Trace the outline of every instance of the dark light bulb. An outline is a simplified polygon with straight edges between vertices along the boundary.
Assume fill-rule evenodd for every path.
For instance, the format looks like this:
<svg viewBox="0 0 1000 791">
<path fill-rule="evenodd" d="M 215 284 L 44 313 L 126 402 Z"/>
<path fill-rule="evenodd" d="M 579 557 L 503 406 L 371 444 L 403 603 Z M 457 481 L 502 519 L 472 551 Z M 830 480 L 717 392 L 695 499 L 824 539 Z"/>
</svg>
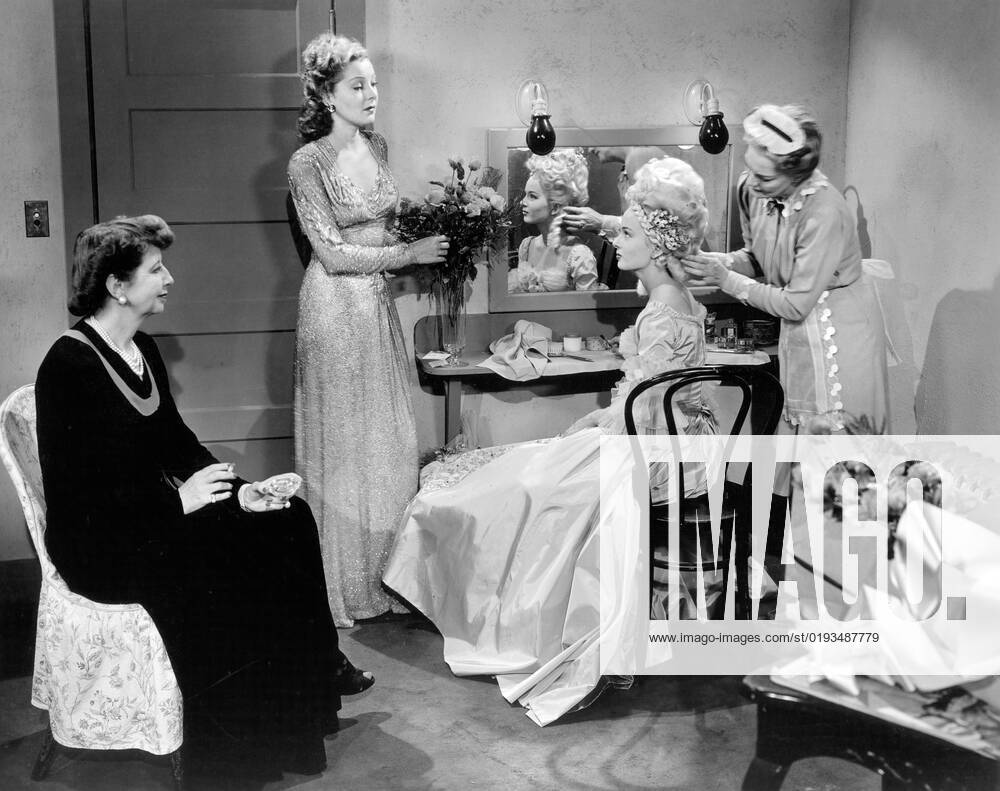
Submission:
<svg viewBox="0 0 1000 791">
<path fill-rule="evenodd" d="M 718 154 L 725 150 L 729 140 L 728 130 L 723 121 L 723 113 L 719 112 L 705 117 L 699 133 L 699 143 L 708 154 Z"/>
<path fill-rule="evenodd" d="M 706 152 L 713 155 L 721 153 L 725 148 L 729 139 L 728 129 L 723 121 L 723 114 L 720 110 L 718 101 L 713 95 L 705 103 L 706 110 L 702 125 L 699 132 L 699 143 Z"/>
<path fill-rule="evenodd" d="M 538 155 L 545 155 L 550 153 L 555 146 L 555 132 L 548 114 L 533 114 L 529 128 L 526 134 L 526 143 L 530 151 Z"/>
<path fill-rule="evenodd" d="M 550 120 L 546 98 L 539 84 L 534 84 L 535 96 L 532 103 L 531 120 L 526 136 L 526 143 L 530 151 L 538 155 L 547 155 L 552 151 L 555 145 L 555 132 Z"/>
</svg>

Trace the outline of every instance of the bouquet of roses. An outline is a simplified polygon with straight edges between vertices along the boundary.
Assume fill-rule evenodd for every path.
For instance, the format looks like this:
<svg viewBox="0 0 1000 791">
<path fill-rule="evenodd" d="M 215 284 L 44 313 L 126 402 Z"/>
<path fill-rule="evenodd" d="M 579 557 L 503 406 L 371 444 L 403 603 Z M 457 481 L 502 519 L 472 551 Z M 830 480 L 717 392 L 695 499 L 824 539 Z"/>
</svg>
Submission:
<svg viewBox="0 0 1000 791">
<path fill-rule="evenodd" d="M 434 291 L 443 299 L 442 309 L 453 317 L 463 308 L 465 282 L 475 280 L 477 259 L 484 253 L 501 249 L 507 231 L 511 226 L 511 213 L 504 198 L 494 189 L 504 174 L 500 171 L 473 159 L 466 165 L 462 159 L 448 159 L 452 171 L 450 181 L 430 181 L 433 188 L 422 200 L 402 199 L 397 213 L 396 232 L 401 241 L 410 242 L 432 235 L 445 235 L 450 239 L 450 245 L 446 260 L 432 270 Z"/>
</svg>

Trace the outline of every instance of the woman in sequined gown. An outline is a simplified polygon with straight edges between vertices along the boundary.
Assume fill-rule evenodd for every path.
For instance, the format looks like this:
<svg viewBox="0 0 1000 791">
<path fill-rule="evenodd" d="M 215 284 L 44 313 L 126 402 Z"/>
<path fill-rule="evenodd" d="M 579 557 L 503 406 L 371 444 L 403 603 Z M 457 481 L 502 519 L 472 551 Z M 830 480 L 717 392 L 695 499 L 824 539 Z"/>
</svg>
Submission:
<svg viewBox="0 0 1000 791">
<path fill-rule="evenodd" d="M 305 143 L 290 159 L 288 177 L 295 208 L 313 251 L 300 292 L 294 372 L 294 419 L 296 468 L 303 479 L 302 495 L 312 507 L 319 527 L 330 605 L 336 624 L 342 628 L 389 611 L 394 601 L 381 587 L 381 575 L 400 517 L 417 488 L 417 445 L 406 352 L 399 319 L 385 275 L 408 265 L 442 262 L 448 246 L 446 237 L 431 237 L 409 244 L 399 244 L 391 233 L 398 192 L 387 162 L 386 140 L 371 130 L 378 99 L 374 70 L 363 47 L 351 39 L 323 33 L 309 44 L 303 54 L 304 103 L 299 119 L 299 133 Z"/>
</svg>

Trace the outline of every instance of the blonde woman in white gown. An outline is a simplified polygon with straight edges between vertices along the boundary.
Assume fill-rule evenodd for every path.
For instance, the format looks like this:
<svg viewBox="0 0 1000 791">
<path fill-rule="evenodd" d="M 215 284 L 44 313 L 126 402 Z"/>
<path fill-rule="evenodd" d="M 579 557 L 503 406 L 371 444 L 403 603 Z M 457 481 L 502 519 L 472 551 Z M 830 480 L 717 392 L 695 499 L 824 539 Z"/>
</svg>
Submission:
<svg viewBox="0 0 1000 791">
<path fill-rule="evenodd" d="M 588 190 L 589 170 L 585 157 L 577 149 L 559 149 L 546 156 L 534 155 L 526 162 L 530 175 L 525 185 L 525 194 L 521 202 L 523 221 L 539 229 L 539 235 L 526 237 L 518 247 L 518 266 L 508 272 L 508 292 L 535 292 L 603 290 L 608 287 L 599 282 L 596 258 L 587 245 L 566 236 L 560 228 L 560 218 L 564 207 L 585 205 L 589 198 Z"/>
<path fill-rule="evenodd" d="M 666 157 L 644 165 L 629 193 L 631 204 L 615 242 L 621 269 L 635 272 L 649 293 L 648 303 L 621 339 L 623 377 L 614 391 L 611 404 L 580 419 L 561 437 L 475 451 L 458 457 L 430 475 L 405 514 L 383 581 L 428 617 L 444 637 L 444 658 L 456 675 L 495 675 L 505 698 L 521 703 L 535 722 L 544 725 L 592 700 L 605 686 L 598 663 L 599 611 L 598 541 L 599 439 L 602 433 L 624 434 L 624 399 L 637 383 L 662 371 L 704 364 L 703 308 L 672 272 L 680 272 L 676 256 L 698 249 L 708 220 L 702 181 L 689 164 Z M 693 388 L 683 398 L 676 420 L 691 434 L 715 430 L 699 388 Z M 636 400 L 637 425 L 646 432 L 665 430 L 661 392 L 656 387 Z M 698 483 L 687 480 L 689 494 L 697 493 Z"/>
</svg>

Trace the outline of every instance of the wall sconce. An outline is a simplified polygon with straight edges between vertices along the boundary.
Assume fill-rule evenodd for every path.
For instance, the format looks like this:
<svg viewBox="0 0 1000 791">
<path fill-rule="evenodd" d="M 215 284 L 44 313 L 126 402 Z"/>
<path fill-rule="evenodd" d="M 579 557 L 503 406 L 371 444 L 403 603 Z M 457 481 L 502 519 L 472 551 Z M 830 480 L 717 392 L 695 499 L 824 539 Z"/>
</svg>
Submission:
<svg viewBox="0 0 1000 791">
<path fill-rule="evenodd" d="M 730 138 L 711 82 L 699 79 L 691 82 L 685 90 L 683 98 L 683 107 L 689 122 L 701 126 L 699 133 L 699 143 L 708 154 L 718 154 L 725 150 Z"/>
<path fill-rule="evenodd" d="M 551 152 L 555 146 L 555 132 L 550 120 L 548 108 L 548 94 L 544 84 L 536 80 L 526 80 L 519 88 L 515 97 L 515 110 L 521 122 L 529 128 L 526 134 L 526 145 L 534 154 L 545 155 Z"/>
</svg>

